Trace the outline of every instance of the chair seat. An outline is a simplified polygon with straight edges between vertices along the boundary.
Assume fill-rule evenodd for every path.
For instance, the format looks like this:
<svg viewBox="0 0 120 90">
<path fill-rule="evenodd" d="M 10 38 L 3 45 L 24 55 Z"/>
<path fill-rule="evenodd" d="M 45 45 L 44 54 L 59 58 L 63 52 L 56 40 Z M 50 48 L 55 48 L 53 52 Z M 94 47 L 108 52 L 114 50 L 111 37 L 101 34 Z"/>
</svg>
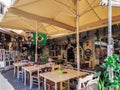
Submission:
<svg viewBox="0 0 120 90">
<path fill-rule="evenodd" d="M 98 90 L 98 85 L 97 84 L 93 84 L 91 85 L 90 85 L 86 87 L 79 89 L 80 90 L 90 90 L 91 87 L 91 90 Z"/>
<path fill-rule="evenodd" d="M 19 73 L 23 73 L 23 71 L 21 70 L 19 70 Z"/>
<path fill-rule="evenodd" d="M 81 89 L 87 86 L 87 84 L 91 79 L 92 81 L 93 75 L 94 74 L 90 74 L 90 75 L 85 76 L 87 77 L 81 78 L 83 77 L 79 78 L 78 83 L 78 89 Z"/>
<path fill-rule="evenodd" d="M 38 75 L 32 75 L 33 78 L 37 79 L 38 77 Z"/>
</svg>

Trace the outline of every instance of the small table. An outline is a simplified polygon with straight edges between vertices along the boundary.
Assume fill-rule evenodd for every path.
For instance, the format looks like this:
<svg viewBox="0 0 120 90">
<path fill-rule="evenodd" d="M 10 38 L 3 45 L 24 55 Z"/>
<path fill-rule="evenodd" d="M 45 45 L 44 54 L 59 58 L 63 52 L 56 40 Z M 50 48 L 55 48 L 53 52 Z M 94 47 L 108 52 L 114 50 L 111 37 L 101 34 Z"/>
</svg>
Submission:
<svg viewBox="0 0 120 90">
<path fill-rule="evenodd" d="M 17 67 L 17 72 L 19 72 L 19 68 L 23 65 L 21 62 L 15 62 L 14 64 L 13 62 L 14 70 L 14 75 L 15 77 L 16 69 Z"/>
<path fill-rule="evenodd" d="M 26 85 L 26 72 L 29 72 L 30 76 L 30 90 L 32 87 L 32 73 L 36 71 L 40 68 L 40 69 L 46 67 L 45 63 L 44 65 L 32 66 L 22 68 L 24 69 L 24 85 Z"/>
<path fill-rule="evenodd" d="M 57 84 L 59 81 L 61 86 L 62 85 L 62 82 L 65 81 L 70 80 L 70 79 L 78 77 L 83 76 L 89 73 L 83 72 L 82 72 L 74 70 L 68 69 L 64 69 L 64 72 L 68 72 L 64 74 L 60 74 L 59 71 L 59 70 L 54 71 L 45 73 L 41 73 L 40 76 L 44 77 L 44 90 L 46 90 L 46 79 L 50 80 L 54 82 L 55 82 L 55 90 L 57 90 Z M 61 88 L 62 88 L 63 87 L 61 87 Z"/>
</svg>

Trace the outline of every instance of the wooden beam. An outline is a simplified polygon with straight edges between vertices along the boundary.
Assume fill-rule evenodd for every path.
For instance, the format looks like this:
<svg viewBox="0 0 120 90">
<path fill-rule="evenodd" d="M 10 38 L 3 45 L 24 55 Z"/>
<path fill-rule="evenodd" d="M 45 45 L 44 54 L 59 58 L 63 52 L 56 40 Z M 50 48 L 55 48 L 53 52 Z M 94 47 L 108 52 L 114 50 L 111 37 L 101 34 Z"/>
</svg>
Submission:
<svg viewBox="0 0 120 90">
<path fill-rule="evenodd" d="M 83 32 L 95 29 L 105 27 L 108 25 L 108 19 L 104 19 L 104 20 L 97 21 L 92 23 L 81 26 L 80 27 L 79 31 L 82 32 Z M 112 17 L 112 24 L 114 25 L 115 24 L 119 24 L 120 22 L 120 15 L 118 16 L 116 16 Z"/>
<path fill-rule="evenodd" d="M 60 27 L 68 30 L 73 31 L 75 32 L 76 28 L 69 25 L 65 24 L 61 22 L 59 22 L 55 20 L 48 18 L 37 15 L 27 12 L 24 11 L 13 7 L 12 6 L 9 10 L 9 12 L 11 12 L 17 15 L 19 15 L 29 19 L 36 20 L 37 21 L 46 23 Z"/>
</svg>

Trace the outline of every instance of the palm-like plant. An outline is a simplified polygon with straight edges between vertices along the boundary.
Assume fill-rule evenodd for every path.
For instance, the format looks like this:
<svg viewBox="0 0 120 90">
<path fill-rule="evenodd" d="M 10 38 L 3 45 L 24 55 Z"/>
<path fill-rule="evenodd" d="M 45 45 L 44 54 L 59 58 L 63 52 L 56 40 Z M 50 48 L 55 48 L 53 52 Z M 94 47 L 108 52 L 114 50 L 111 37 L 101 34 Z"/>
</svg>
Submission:
<svg viewBox="0 0 120 90">
<path fill-rule="evenodd" d="M 102 65 L 100 67 L 98 71 L 101 71 L 102 75 L 101 74 L 101 79 L 98 85 L 99 86 L 99 90 L 103 90 L 104 86 L 105 87 L 109 90 L 109 88 L 117 88 L 115 89 L 120 90 L 120 55 L 113 54 L 112 56 L 108 56 L 104 61 Z M 109 77 L 109 71 L 108 70 L 109 68 L 113 68 L 113 70 L 114 76 L 112 81 Z"/>
</svg>

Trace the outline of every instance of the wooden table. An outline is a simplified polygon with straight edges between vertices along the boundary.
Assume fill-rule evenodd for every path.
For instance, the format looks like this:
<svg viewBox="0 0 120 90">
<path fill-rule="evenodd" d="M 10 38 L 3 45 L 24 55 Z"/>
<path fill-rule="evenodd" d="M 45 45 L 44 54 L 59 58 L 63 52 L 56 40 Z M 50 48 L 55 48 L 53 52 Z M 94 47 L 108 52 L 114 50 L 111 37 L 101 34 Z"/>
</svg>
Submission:
<svg viewBox="0 0 120 90">
<path fill-rule="evenodd" d="M 57 83 L 60 82 L 60 86 L 64 80 L 65 81 L 72 79 L 73 78 L 74 78 L 86 75 L 87 73 L 86 72 L 82 72 L 74 70 L 68 69 L 64 69 L 65 72 L 68 72 L 64 74 L 60 74 L 59 71 L 59 70 L 54 71 L 45 73 L 41 73 L 40 76 L 44 77 L 44 90 L 46 90 L 46 79 L 50 80 L 54 82 L 55 82 L 55 90 L 57 90 Z"/>
<path fill-rule="evenodd" d="M 13 63 L 14 69 L 14 75 L 15 77 L 16 70 L 15 70 L 17 67 L 17 72 L 19 72 L 19 68 L 26 64 L 32 63 L 33 62 L 25 63 L 27 62 L 23 63 L 20 61 L 21 62 L 17 62 Z"/>
<path fill-rule="evenodd" d="M 30 76 L 30 90 L 32 87 L 32 73 L 38 70 L 38 69 L 46 67 L 45 63 L 44 65 L 33 66 L 25 67 L 24 68 L 24 85 L 26 85 L 26 72 L 29 72 Z"/>
<path fill-rule="evenodd" d="M 23 65 L 21 62 L 15 62 L 14 64 L 13 62 L 14 70 L 14 75 L 15 77 L 16 69 L 17 67 L 17 72 L 19 72 L 19 68 Z"/>
</svg>

